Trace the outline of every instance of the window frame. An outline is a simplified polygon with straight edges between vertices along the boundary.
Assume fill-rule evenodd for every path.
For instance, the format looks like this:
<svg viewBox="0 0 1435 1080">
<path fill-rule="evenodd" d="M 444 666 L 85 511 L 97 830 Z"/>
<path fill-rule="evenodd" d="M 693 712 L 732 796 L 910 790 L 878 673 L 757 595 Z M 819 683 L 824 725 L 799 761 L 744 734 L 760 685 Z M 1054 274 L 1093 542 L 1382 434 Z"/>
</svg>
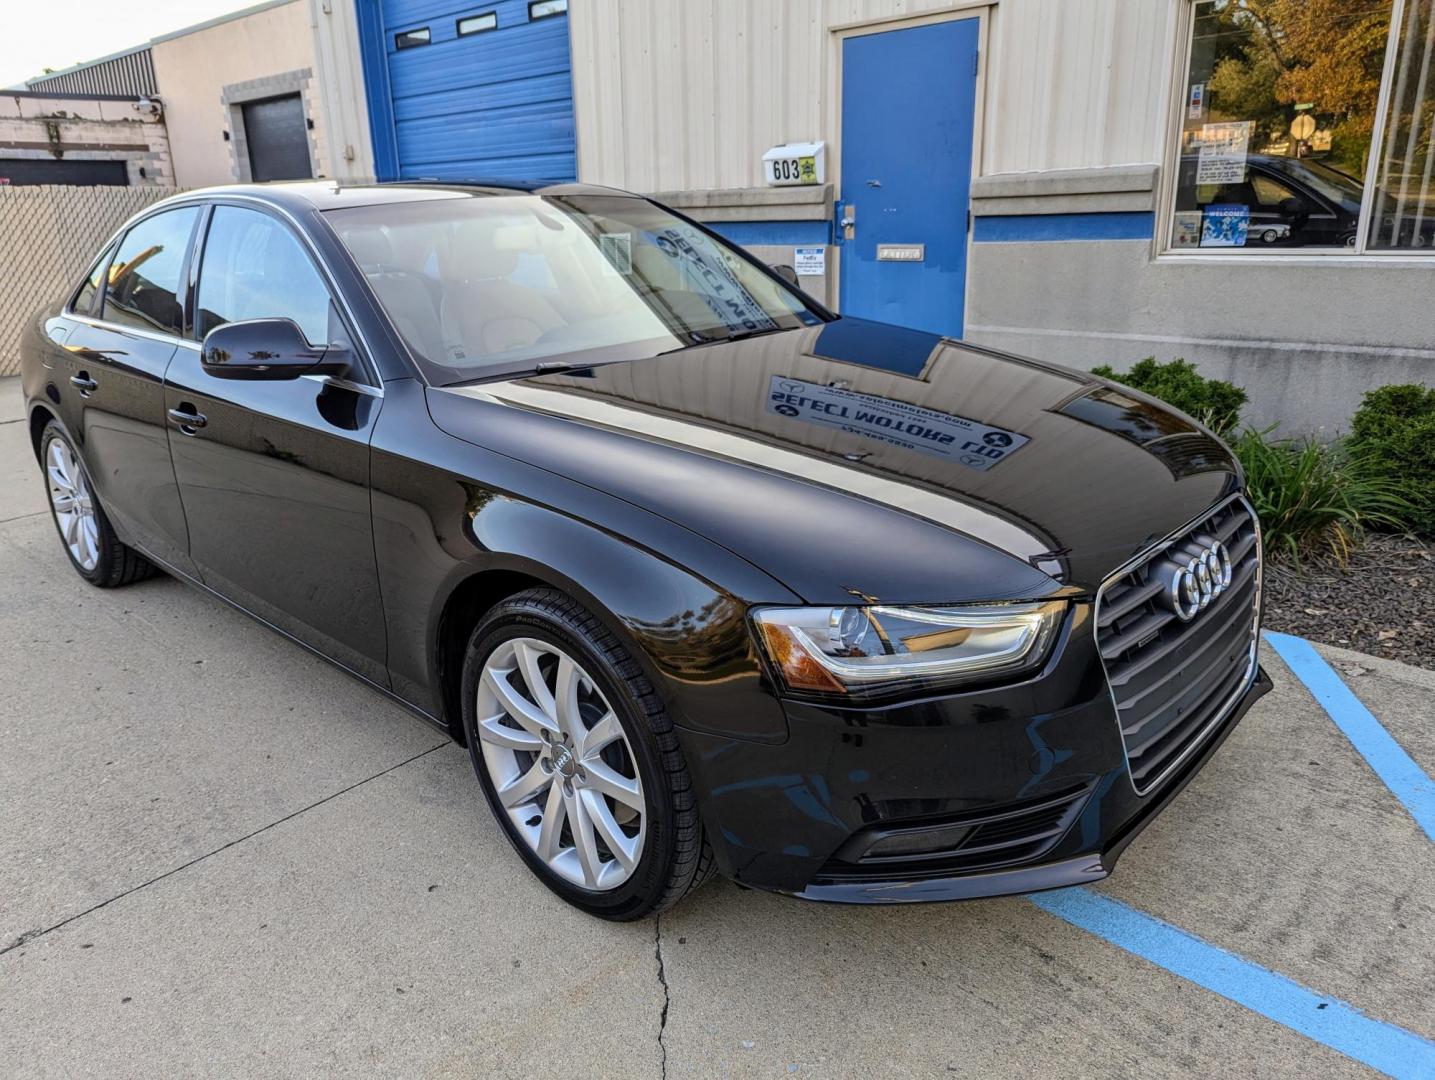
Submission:
<svg viewBox="0 0 1435 1080">
<path fill-rule="evenodd" d="M 1181 262 L 1219 260 L 1270 263 L 1322 262 L 1333 259 L 1370 265 L 1413 264 L 1428 266 L 1435 261 L 1435 250 L 1368 249 L 1368 237 L 1376 198 L 1362 196 L 1354 246 L 1293 248 L 1283 252 L 1225 248 L 1175 248 L 1173 238 L 1181 156 L 1181 140 L 1189 87 L 1195 24 L 1195 6 L 1203 0 L 1187 0 L 1181 6 L 1181 21 L 1175 35 L 1176 52 L 1170 64 L 1170 97 L 1161 158 L 1162 168 L 1155 205 L 1157 210 L 1153 238 L 1154 254 L 1163 261 Z M 1398 45 L 1398 31 L 1408 0 L 1392 0 L 1380 86 L 1373 123 L 1369 161 L 1362 180 L 1364 192 L 1374 192 L 1388 117 Z"/>
<path fill-rule="evenodd" d="M 528 0 L 526 7 L 527 19 L 530 23 L 568 16 L 568 0 Z M 543 3 L 560 2 L 564 5 L 562 9 L 535 16 L 533 9 Z"/>
<path fill-rule="evenodd" d="M 167 341 L 183 342 L 187 340 L 189 329 L 190 281 L 195 237 L 206 216 L 204 204 L 196 201 L 185 201 L 157 207 L 126 223 L 111 242 L 113 248 L 105 268 L 105 279 L 92 301 L 90 312 L 85 317 L 96 324 L 123 333 L 137 334 Z M 192 208 L 198 211 L 192 224 L 181 264 L 176 296 L 181 312 L 181 326 L 179 332 L 171 332 L 120 322 L 105 318 L 105 305 L 110 287 L 109 270 L 125 241 L 134 230 L 163 214 Z"/>
<path fill-rule="evenodd" d="M 113 237 L 102 247 L 101 251 L 87 268 L 79 283 L 73 288 L 64 309 L 65 314 L 92 317 L 98 300 L 106 289 L 108 269 L 123 237 L 123 232 Z M 81 311 L 77 308 L 76 303 L 84 289 L 97 274 L 101 280 L 90 299 L 87 310 Z"/>
<path fill-rule="evenodd" d="M 455 18 L 455 33 L 457 38 L 475 36 L 496 31 L 500 26 L 496 9 L 488 9 Z M 493 24 L 476 29 L 464 31 L 463 26 L 464 22 L 492 17 Z"/>
<path fill-rule="evenodd" d="M 273 220 L 295 240 L 300 250 L 309 261 L 327 292 L 347 335 L 356 362 L 349 374 L 342 378 L 324 376 L 319 378 L 376 394 L 382 395 L 383 381 L 370 354 L 370 347 L 362 334 L 343 293 L 308 236 L 281 212 L 265 201 L 233 196 L 211 200 L 203 204 L 204 214 L 194 235 L 190 256 L 191 271 L 187 285 L 185 345 L 202 350 L 202 338 L 197 338 L 197 300 L 204 253 L 216 207 L 227 206 L 263 214 Z"/>
</svg>

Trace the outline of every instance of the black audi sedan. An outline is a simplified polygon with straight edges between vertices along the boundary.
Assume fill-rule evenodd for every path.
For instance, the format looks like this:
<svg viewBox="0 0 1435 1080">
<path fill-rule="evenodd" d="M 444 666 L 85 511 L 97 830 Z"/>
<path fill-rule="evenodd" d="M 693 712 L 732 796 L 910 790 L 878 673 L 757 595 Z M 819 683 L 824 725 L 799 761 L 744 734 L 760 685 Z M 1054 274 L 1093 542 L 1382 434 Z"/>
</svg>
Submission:
<svg viewBox="0 0 1435 1080">
<path fill-rule="evenodd" d="M 717 871 L 744 885 L 828 901 L 887 902 L 970 898 L 1093 882 L 1202 766 L 1269 682 L 1256 664 L 1262 564 L 1258 524 L 1229 451 L 1198 424 L 1144 396 L 1075 371 L 920 332 L 836 316 L 706 228 L 641 197 L 583 185 L 303 184 L 194 191 L 157 204 L 124 225 L 79 282 L 24 333 L 23 384 L 31 432 L 64 552 L 86 581 L 111 588 L 163 571 L 213 594 L 335 663 L 465 745 L 494 816 L 520 858 L 557 894 L 594 915 L 627 920 L 663 909 Z"/>
</svg>

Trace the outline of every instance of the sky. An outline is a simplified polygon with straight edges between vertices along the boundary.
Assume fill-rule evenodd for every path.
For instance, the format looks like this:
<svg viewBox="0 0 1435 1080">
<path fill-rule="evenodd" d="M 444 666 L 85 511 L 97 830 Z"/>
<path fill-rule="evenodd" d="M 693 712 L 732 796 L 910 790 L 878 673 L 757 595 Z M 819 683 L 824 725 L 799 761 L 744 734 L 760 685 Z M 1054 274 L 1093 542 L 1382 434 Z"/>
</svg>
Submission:
<svg viewBox="0 0 1435 1080">
<path fill-rule="evenodd" d="M 111 0 L 5 0 L 4 32 L 0 34 L 0 87 L 12 87 L 42 73 L 45 67 L 61 69 L 145 43 L 155 37 L 254 5 L 257 0 L 136 0 L 122 4 Z"/>
</svg>

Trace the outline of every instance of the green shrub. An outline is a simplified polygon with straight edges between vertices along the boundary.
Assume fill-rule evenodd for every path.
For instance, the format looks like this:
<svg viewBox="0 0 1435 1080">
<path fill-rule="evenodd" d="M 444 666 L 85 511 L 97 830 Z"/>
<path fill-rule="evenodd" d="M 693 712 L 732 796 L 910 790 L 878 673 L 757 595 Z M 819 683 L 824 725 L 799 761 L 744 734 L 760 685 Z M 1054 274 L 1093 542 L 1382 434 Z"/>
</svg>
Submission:
<svg viewBox="0 0 1435 1080">
<path fill-rule="evenodd" d="M 1414 507 L 1410 523 L 1417 531 L 1435 535 L 1435 389 L 1414 385 L 1388 385 L 1367 393 L 1353 420 L 1350 448 L 1366 458 L 1373 472 L 1396 482 L 1402 494 Z"/>
<path fill-rule="evenodd" d="M 1222 437 L 1228 437 L 1237 427 L 1240 411 L 1247 401 L 1247 394 L 1243 389 L 1227 382 L 1202 376 L 1190 362 L 1180 359 L 1161 364 L 1151 356 L 1135 364 L 1127 373 L 1117 373 L 1108 364 L 1093 369 L 1093 374 L 1121 383 L 1150 395 L 1192 416 Z"/>
<path fill-rule="evenodd" d="M 1274 556 L 1287 558 L 1298 567 L 1303 557 L 1324 555 L 1344 565 L 1365 527 L 1405 528 L 1413 507 L 1395 482 L 1374 469 L 1368 456 L 1354 452 L 1340 443 L 1326 444 L 1309 437 L 1301 439 L 1269 439 L 1270 431 L 1246 430 L 1232 444 L 1245 472 L 1249 498 L 1260 519 L 1266 550 Z"/>
</svg>

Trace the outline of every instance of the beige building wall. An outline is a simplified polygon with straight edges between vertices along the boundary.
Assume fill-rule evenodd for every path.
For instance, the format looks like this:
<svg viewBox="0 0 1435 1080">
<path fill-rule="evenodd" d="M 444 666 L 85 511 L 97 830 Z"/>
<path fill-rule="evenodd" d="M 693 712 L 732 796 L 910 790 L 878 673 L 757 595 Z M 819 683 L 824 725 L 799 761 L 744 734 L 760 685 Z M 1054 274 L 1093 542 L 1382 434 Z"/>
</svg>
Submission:
<svg viewBox="0 0 1435 1080">
<path fill-rule="evenodd" d="M 248 179 L 238 105 L 244 101 L 298 90 L 314 128 L 310 131 L 311 164 L 315 176 L 333 176 L 315 80 L 316 58 L 309 5 L 303 0 L 288 0 L 152 42 L 156 80 L 165 108 L 176 185 L 183 187 L 207 186 Z"/>
<path fill-rule="evenodd" d="M 769 147 L 791 141 L 826 140 L 828 179 L 836 178 L 840 162 L 840 68 L 842 35 L 855 30 L 960 13 L 986 22 L 977 175 L 1159 162 L 1181 0 L 768 0 L 585 0 L 570 7 L 580 179 L 647 192 L 762 187 L 761 155 Z"/>
<path fill-rule="evenodd" d="M 319 90 L 319 113 L 316 123 L 330 149 L 332 170 L 324 174 L 342 181 L 373 181 L 375 174 L 367 102 L 359 42 L 355 3 L 330 0 L 306 0 L 316 56 L 315 77 Z"/>
</svg>

